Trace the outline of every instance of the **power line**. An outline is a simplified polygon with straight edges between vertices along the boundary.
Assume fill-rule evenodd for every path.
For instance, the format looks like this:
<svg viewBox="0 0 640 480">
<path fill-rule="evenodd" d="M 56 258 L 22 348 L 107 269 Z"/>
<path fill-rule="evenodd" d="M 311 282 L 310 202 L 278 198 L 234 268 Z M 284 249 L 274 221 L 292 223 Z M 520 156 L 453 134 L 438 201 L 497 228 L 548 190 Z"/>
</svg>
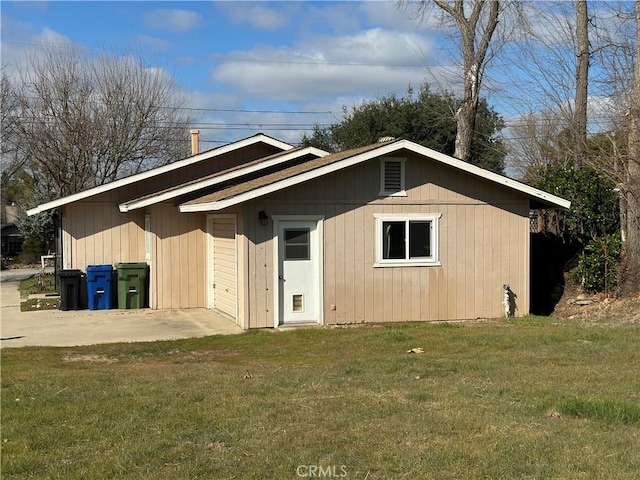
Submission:
<svg viewBox="0 0 640 480">
<path fill-rule="evenodd" d="M 275 110 L 263 110 L 241 109 L 230 109 L 208 108 L 180 107 L 177 107 L 178 110 L 194 111 L 215 112 L 243 113 L 263 113 L 286 114 L 334 114 L 330 111 L 297 111 Z M 172 108 L 170 107 L 163 107 L 166 108 Z"/>
</svg>

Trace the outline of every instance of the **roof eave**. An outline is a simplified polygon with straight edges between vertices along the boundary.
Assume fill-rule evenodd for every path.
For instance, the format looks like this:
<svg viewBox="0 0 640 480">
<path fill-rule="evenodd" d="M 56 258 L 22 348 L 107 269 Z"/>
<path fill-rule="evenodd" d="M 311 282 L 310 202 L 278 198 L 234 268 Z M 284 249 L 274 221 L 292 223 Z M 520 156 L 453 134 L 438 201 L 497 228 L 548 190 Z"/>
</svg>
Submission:
<svg viewBox="0 0 640 480">
<path fill-rule="evenodd" d="M 258 163 L 245 168 L 241 168 L 187 186 L 179 187 L 163 193 L 146 197 L 142 199 L 123 203 L 119 205 L 119 210 L 124 213 L 149 206 L 200 190 L 247 174 L 256 172 L 269 167 L 300 157 L 311 154 L 319 157 L 323 157 L 330 154 L 327 152 L 314 147 L 308 147 L 292 152 L 285 151 L 278 158 L 268 161 Z"/>
<path fill-rule="evenodd" d="M 265 186 L 224 199 L 211 202 L 183 204 L 179 206 L 180 212 L 201 212 L 226 208 L 300 183 L 359 163 L 368 160 L 406 149 L 467 172 L 520 192 L 547 205 L 551 208 L 569 209 L 572 202 L 509 178 L 486 170 L 407 140 L 398 140 L 382 145 L 377 148 L 345 158 L 334 163 L 278 181 L 272 184 Z"/>
<path fill-rule="evenodd" d="M 133 175 L 71 195 L 42 204 L 26 211 L 28 216 L 30 216 L 62 206 L 121 187 L 164 173 L 172 171 L 182 167 L 197 163 L 206 159 L 224 154 L 234 150 L 262 142 L 281 149 L 285 151 L 293 149 L 293 146 L 284 142 L 260 133 L 250 137 L 195 155 L 182 159 L 167 165 Z"/>
</svg>

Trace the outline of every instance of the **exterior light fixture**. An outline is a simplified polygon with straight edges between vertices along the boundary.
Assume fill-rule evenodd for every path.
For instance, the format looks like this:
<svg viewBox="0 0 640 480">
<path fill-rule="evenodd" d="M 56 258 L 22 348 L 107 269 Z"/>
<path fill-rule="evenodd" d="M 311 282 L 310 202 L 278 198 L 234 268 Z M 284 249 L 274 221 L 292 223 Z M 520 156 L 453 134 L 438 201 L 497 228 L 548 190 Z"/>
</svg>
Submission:
<svg viewBox="0 0 640 480">
<path fill-rule="evenodd" d="M 262 226 L 263 225 L 267 225 L 268 219 L 269 218 L 265 211 L 263 210 L 261 210 L 258 215 L 259 220 Z"/>
</svg>

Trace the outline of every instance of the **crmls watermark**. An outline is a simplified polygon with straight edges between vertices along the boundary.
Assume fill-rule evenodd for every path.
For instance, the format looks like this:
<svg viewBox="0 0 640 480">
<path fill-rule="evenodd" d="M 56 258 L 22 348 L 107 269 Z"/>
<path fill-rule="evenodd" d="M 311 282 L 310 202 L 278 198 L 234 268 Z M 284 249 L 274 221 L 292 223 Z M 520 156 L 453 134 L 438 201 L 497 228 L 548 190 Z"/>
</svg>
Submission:
<svg viewBox="0 0 640 480">
<path fill-rule="evenodd" d="M 299 465 L 296 469 L 296 475 L 301 478 L 346 478 L 348 475 L 347 467 L 344 465 L 303 465 Z"/>
</svg>

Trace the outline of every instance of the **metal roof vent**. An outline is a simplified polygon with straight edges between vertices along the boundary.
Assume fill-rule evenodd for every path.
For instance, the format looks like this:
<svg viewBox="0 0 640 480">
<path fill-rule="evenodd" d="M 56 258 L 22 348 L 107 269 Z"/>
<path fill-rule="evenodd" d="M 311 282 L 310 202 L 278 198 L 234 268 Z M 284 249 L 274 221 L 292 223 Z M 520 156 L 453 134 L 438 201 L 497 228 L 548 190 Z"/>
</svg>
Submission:
<svg viewBox="0 0 640 480">
<path fill-rule="evenodd" d="M 386 136 L 378 139 L 378 143 L 384 143 L 392 141 L 394 141 L 396 138 L 392 136 Z"/>
</svg>

